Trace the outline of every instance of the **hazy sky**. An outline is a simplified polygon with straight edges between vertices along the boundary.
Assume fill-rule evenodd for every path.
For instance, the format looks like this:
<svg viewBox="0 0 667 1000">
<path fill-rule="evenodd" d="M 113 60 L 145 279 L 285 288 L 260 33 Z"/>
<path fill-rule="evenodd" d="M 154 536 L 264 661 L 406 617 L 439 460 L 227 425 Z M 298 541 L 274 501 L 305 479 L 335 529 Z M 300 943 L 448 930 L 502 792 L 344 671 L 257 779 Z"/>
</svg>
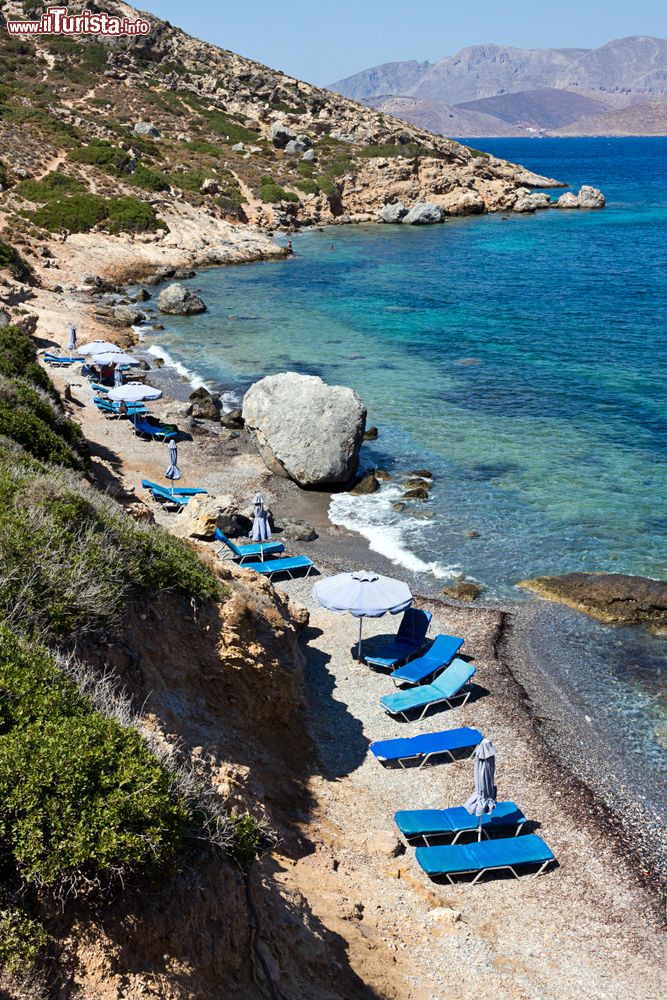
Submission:
<svg viewBox="0 0 667 1000">
<path fill-rule="evenodd" d="M 374 65 L 389 61 L 413 59 L 434 61 L 467 45 L 482 43 L 506 44 L 521 47 L 594 47 L 612 39 L 630 35 L 667 36 L 667 3 L 660 0 L 561 0 L 555 5 L 541 6 L 530 0 L 367 0 L 198 0 L 134 0 L 137 7 L 144 8 L 195 35 L 320 86 Z"/>
</svg>

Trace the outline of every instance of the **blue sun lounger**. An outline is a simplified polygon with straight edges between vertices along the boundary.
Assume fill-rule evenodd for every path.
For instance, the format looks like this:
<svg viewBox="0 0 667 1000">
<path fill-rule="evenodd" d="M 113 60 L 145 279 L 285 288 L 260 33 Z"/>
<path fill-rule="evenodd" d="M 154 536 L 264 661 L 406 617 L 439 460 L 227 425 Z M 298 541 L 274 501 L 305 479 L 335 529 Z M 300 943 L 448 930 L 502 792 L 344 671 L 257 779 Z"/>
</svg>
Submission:
<svg viewBox="0 0 667 1000">
<path fill-rule="evenodd" d="M 113 417 L 121 417 L 126 416 L 131 417 L 137 415 L 144 415 L 149 412 L 144 402 L 128 403 L 125 404 L 125 410 L 121 409 L 121 403 L 104 397 L 93 397 L 93 401 L 97 409 L 104 414 Z"/>
<path fill-rule="evenodd" d="M 266 555 L 272 556 L 286 551 L 283 543 L 279 541 L 268 542 L 260 544 L 256 543 L 240 545 L 237 545 L 223 533 L 220 529 L 216 529 L 215 534 L 215 539 L 223 543 L 234 555 L 242 564 L 245 559 Z M 219 553 L 220 556 L 223 550 L 222 548 Z"/>
<path fill-rule="evenodd" d="M 43 356 L 45 363 L 54 366 L 68 366 L 73 363 L 80 362 L 85 362 L 85 357 L 81 356 L 59 356 L 51 354 L 47 352 Z"/>
<path fill-rule="evenodd" d="M 463 698 L 462 705 L 469 699 L 470 691 L 462 691 L 475 673 L 475 667 L 457 657 L 445 671 L 431 683 L 427 685 L 417 686 L 407 690 L 398 691 L 381 697 L 380 701 L 386 712 L 391 715 L 401 716 L 407 721 L 411 712 L 423 709 L 416 719 L 421 720 L 430 708 L 443 703 L 451 708 L 453 700 Z"/>
<path fill-rule="evenodd" d="M 294 573 L 305 569 L 307 577 L 314 565 L 312 561 L 308 557 L 302 556 L 297 557 L 274 559 L 262 562 L 244 563 L 243 569 L 251 569 L 263 576 L 267 576 L 271 579 L 276 574 L 287 573 L 292 580 Z"/>
<path fill-rule="evenodd" d="M 429 838 L 452 837 L 451 843 L 456 844 L 460 836 L 465 833 L 476 833 L 480 828 L 483 835 L 488 838 L 491 830 L 515 827 L 514 837 L 518 835 L 526 821 L 525 814 L 512 802 L 499 802 L 493 812 L 482 816 L 480 825 L 480 817 L 471 814 L 462 806 L 445 809 L 405 810 L 397 812 L 394 817 L 397 827 L 409 843 L 419 839 L 429 846 Z"/>
<path fill-rule="evenodd" d="M 464 639 L 447 635 L 438 635 L 427 651 L 392 672 L 391 677 L 396 685 L 400 683 L 411 684 L 419 684 L 443 670 L 452 660 L 464 644 Z"/>
<path fill-rule="evenodd" d="M 173 492 L 178 495 L 186 497 L 197 495 L 208 495 L 208 491 L 204 488 L 184 487 L 174 487 Z M 172 493 L 171 487 L 166 487 L 147 480 L 142 480 L 142 487 L 149 490 L 153 490 Z"/>
<path fill-rule="evenodd" d="M 185 507 L 190 499 L 190 495 L 179 493 L 175 489 L 173 494 L 169 488 L 164 488 L 155 484 L 150 487 L 150 492 L 154 499 L 163 502 L 169 502 L 174 504 L 179 507 Z"/>
<path fill-rule="evenodd" d="M 138 419 L 133 422 L 135 434 L 163 442 L 176 439 L 179 432 L 171 427 L 157 424 L 153 424 L 146 420 Z"/>
<path fill-rule="evenodd" d="M 432 613 L 420 609 L 408 608 L 403 614 L 401 622 L 395 638 L 382 645 L 376 653 L 364 657 L 364 661 L 370 666 L 391 669 L 397 666 L 419 651 L 425 643 L 427 633 L 432 617 Z"/>
<path fill-rule="evenodd" d="M 112 386 L 105 386 L 100 383 L 92 383 L 91 387 L 95 393 L 100 394 L 103 399 L 109 391 Z"/>
<path fill-rule="evenodd" d="M 431 757 L 446 755 L 453 761 L 457 758 L 453 754 L 468 750 L 474 751 L 475 747 L 483 740 L 483 734 L 477 729 L 464 727 L 444 731 L 388 740 L 375 741 L 370 744 L 370 750 L 381 763 L 386 764 L 397 763 L 404 768 L 404 761 L 419 761 L 418 768 L 425 766 Z"/>
<path fill-rule="evenodd" d="M 475 874 L 471 884 L 475 884 L 484 873 L 491 871 L 509 870 L 518 879 L 517 869 L 526 866 L 540 866 L 533 876 L 538 877 L 555 857 L 543 840 L 536 833 L 520 837 L 488 840 L 466 844 L 420 847 L 416 848 L 416 859 L 421 868 L 431 877 L 444 876 L 453 885 L 452 875 L 468 875 Z"/>
</svg>

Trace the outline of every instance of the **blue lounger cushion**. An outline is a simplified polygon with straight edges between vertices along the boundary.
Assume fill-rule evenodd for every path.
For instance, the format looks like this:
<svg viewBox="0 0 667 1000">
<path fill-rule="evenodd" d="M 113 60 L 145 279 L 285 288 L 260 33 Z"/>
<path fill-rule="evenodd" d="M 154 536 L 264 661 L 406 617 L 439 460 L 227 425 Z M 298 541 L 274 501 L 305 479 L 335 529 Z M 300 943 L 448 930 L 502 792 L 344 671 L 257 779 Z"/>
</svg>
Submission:
<svg viewBox="0 0 667 1000">
<path fill-rule="evenodd" d="M 234 556 L 242 560 L 247 558 L 265 555 L 275 555 L 285 551 L 285 547 L 283 543 L 279 541 L 271 541 L 261 544 L 257 543 L 238 545 L 226 536 L 220 529 L 216 529 L 215 534 L 215 539 L 221 542 L 230 549 Z"/>
<path fill-rule="evenodd" d="M 418 718 L 422 718 L 431 706 L 442 703 L 450 704 L 454 698 L 462 697 L 466 702 L 470 692 L 462 693 L 463 689 L 475 673 L 475 667 L 459 658 L 455 658 L 451 664 L 431 684 L 413 687 L 407 690 L 398 691 L 380 698 L 381 704 L 390 715 L 402 715 L 407 719 L 407 713 L 421 708 L 422 711 Z"/>
<path fill-rule="evenodd" d="M 208 491 L 204 488 L 184 487 L 174 487 L 174 493 L 183 496 L 207 495 Z M 171 487 L 167 487 L 147 480 L 142 480 L 142 487 L 150 490 L 165 491 L 171 493 Z"/>
<path fill-rule="evenodd" d="M 167 427 L 150 423 L 145 420 L 134 420 L 134 429 L 137 434 L 144 435 L 164 441 L 175 439 L 178 435 L 178 432 Z"/>
<path fill-rule="evenodd" d="M 267 560 L 262 562 L 245 563 L 243 568 L 247 569 L 251 569 L 260 574 L 270 577 L 276 574 L 286 573 L 291 577 L 293 572 L 306 569 L 308 575 L 314 564 L 308 557 L 302 556 L 297 557 Z"/>
<path fill-rule="evenodd" d="M 447 635 L 438 635 L 426 652 L 393 671 L 391 676 L 395 683 L 419 684 L 428 678 L 432 677 L 449 664 L 464 644 L 464 639 Z"/>
<path fill-rule="evenodd" d="M 485 871 L 497 869 L 511 869 L 516 876 L 515 868 L 525 865 L 540 865 L 539 874 L 549 862 L 555 860 L 554 855 L 544 841 L 536 833 L 524 836 L 504 839 L 485 840 L 466 844 L 420 847 L 416 848 L 416 859 L 421 868 L 430 876 L 476 873 L 475 882 Z"/>
<path fill-rule="evenodd" d="M 395 638 L 383 644 L 376 653 L 364 657 L 365 662 L 369 665 L 385 668 L 392 668 L 397 666 L 419 651 L 424 644 L 427 632 L 432 619 L 432 614 L 424 610 L 409 607 L 403 614 L 401 622 Z"/>
<path fill-rule="evenodd" d="M 43 357 L 47 363 L 65 364 L 69 364 L 77 362 L 85 362 L 85 357 L 81 356 L 59 356 L 47 353 L 45 353 Z"/>
<path fill-rule="evenodd" d="M 416 736 L 371 742 L 370 749 L 380 762 L 396 762 L 422 758 L 422 765 L 432 756 L 447 754 L 453 760 L 453 753 L 468 749 L 473 749 L 483 740 L 483 734 L 477 729 L 464 727 L 432 733 L 420 734 Z"/>
<path fill-rule="evenodd" d="M 172 494 L 171 490 L 157 486 L 153 486 L 150 491 L 154 499 L 162 501 L 169 501 L 179 506 L 183 506 L 187 505 L 189 499 L 189 495 L 180 494 L 176 491 Z"/>
<path fill-rule="evenodd" d="M 480 817 L 471 814 L 462 806 L 445 809 L 405 810 L 396 813 L 394 819 L 399 830 L 407 839 L 422 838 L 426 841 L 429 836 L 452 835 L 455 843 L 461 833 L 476 832 L 480 826 Z M 481 830 L 486 834 L 493 829 L 511 827 L 516 827 L 518 832 L 526 821 L 525 814 L 512 802 L 498 802 L 494 811 L 481 817 Z"/>
</svg>

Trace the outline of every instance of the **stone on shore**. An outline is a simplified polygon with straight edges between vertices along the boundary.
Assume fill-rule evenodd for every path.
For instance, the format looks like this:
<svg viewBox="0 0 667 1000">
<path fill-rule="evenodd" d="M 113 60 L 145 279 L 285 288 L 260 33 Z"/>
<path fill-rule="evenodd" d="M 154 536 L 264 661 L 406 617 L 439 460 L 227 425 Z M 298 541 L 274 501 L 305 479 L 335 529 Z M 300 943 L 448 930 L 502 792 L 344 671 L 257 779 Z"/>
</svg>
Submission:
<svg viewBox="0 0 667 1000">
<path fill-rule="evenodd" d="M 660 633 L 667 632 L 667 581 L 622 574 L 575 572 L 558 576 L 549 576 L 521 581 L 519 585 L 535 592 L 544 598 L 565 604 L 608 624 L 628 624 L 641 623 Z"/>
<path fill-rule="evenodd" d="M 179 520 L 179 533 L 189 537 L 207 540 L 214 539 L 216 527 L 226 534 L 232 534 L 237 531 L 238 505 L 232 496 L 224 495 L 218 497 L 210 495 L 196 495 L 190 499 Z"/>
<path fill-rule="evenodd" d="M 416 203 L 407 213 L 404 217 L 401 223 L 411 225 L 423 225 L 438 224 L 444 222 L 445 213 L 442 207 L 433 203 L 424 201 Z"/>
<path fill-rule="evenodd" d="M 566 192 L 557 199 L 555 206 L 560 209 L 578 209 L 580 206 L 578 197 L 572 192 Z"/>
<path fill-rule="evenodd" d="M 207 420 L 216 421 L 220 418 L 221 408 L 221 404 L 219 396 L 214 396 L 203 386 L 194 390 L 190 396 L 190 404 L 189 415 L 195 418 Z"/>
<path fill-rule="evenodd" d="M 353 488 L 349 491 L 351 495 L 355 496 L 366 495 L 374 493 L 379 489 L 379 484 L 378 480 L 373 472 L 370 472 L 357 482 Z"/>
<path fill-rule="evenodd" d="M 258 449 L 267 467 L 275 474 L 294 480 L 301 487 L 324 487 L 348 482 L 356 473 L 365 426 L 366 409 L 360 397 L 351 389 L 341 386 L 330 386 L 318 377 L 289 372 L 264 378 L 252 386 L 245 395 L 242 413 L 247 428 L 253 432 Z"/>
<path fill-rule="evenodd" d="M 190 315 L 205 312 L 207 307 L 201 298 L 179 283 L 173 283 L 159 293 L 157 300 L 157 307 L 161 312 L 176 315 Z"/>
<path fill-rule="evenodd" d="M 548 194 L 539 192 L 528 193 L 520 194 L 513 206 L 513 211 L 519 213 L 531 213 L 540 210 L 546 209 L 550 207 L 551 201 Z"/>
<path fill-rule="evenodd" d="M 305 521 L 297 519 L 289 519 L 291 520 L 277 522 L 275 528 L 281 532 L 281 539 L 293 541 L 306 542 L 317 539 L 317 533 L 311 524 Z"/>
<path fill-rule="evenodd" d="M 379 217 L 381 222 L 388 224 L 400 224 L 408 213 L 408 209 L 401 201 L 386 205 L 380 210 Z"/>
<path fill-rule="evenodd" d="M 114 325 L 120 325 L 126 327 L 130 327 L 139 324 L 145 320 L 146 316 L 144 312 L 132 306 L 121 305 L 114 308 L 113 313 Z"/>
<path fill-rule="evenodd" d="M 380 855 L 389 858 L 394 858 L 404 853 L 405 849 L 404 844 L 393 831 L 387 830 L 379 830 L 370 834 L 366 840 L 365 845 L 366 849 L 369 854 Z"/>
</svg>

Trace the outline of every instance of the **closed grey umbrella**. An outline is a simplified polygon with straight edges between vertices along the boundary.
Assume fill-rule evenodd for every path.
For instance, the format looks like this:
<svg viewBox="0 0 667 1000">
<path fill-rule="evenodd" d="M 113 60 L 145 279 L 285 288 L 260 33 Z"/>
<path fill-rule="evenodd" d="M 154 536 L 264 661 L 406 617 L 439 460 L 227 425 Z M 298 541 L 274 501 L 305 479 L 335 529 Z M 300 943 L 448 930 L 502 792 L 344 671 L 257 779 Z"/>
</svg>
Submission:
<svg viewBox="0 0 667 1000">
<path fill-rule="evenodd" d="M 491 813 L 496 805 L 497 790 L 495 784 L 495 774 L 496 752 L 494 745 L 490 740 L 486 738 L 476 747 L 474 769 L 475 793 L 465 802 L 465 808 L 469 813 L 480 817 L 478 832 L 478 840 L 481 840 L 481 833 L 482 815 Z"/>
<path fill-rule="evenodd" d="M 256 494 L 253 501 L 254 511 L 254 518 L 250 538 L 255 542 L 260 543 L 260 550 L 261 558 L 263 561 L 264 555 L 262 544 L 270 540 L 272 536 L 269 520 L 264 505 L 262 494 Z"/>
<path fill-rule="evenodd" d="M 171 490 L 173 495 L 174 489 L 173 482 L 179 480 L 181 477 L 181 473 L 177 465 L 178 456 L 176 443 L 173 440 L 169 442 L 168 450 L 169 452 L 169 466 L 165 472 L 165 477 L 171 481 Z"/>
<path fill-rule="evenodd" d="M 70 331 L 69 339 L 67 347 L 68 351 L 72 351 L 76 350 L 77 342 L 77 329 L 76 325 L 72 324 Z"/>
<path fill-rule="evenodd" d="M 114 371 L 114 382 L 115 386 L 123 386 L 123 374 L 119 366 L 116 365 Z"/>
</svg>

